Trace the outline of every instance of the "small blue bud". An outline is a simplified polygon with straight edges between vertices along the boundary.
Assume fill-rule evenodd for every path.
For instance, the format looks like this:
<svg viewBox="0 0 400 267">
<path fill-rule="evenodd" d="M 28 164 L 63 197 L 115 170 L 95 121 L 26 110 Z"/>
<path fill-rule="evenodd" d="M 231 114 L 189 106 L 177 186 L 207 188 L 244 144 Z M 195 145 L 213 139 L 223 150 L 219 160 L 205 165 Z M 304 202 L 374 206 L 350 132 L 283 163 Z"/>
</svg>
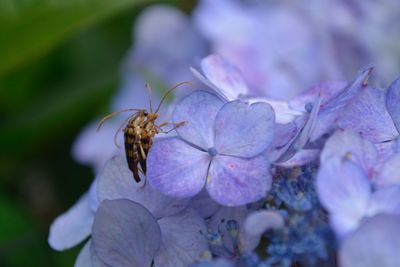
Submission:
<svg viewBox="0 0 400 267">
<path fill-rule="evenodd" d="M 311 112 L 313 107 L 313 103 L 312 102 L 308 102 L 310 103 L 305 104 L 305 109 L 309 114 Z"/>
<path fill-rule="evenodd" d="M 236 220 L 228 220 L 226 223 L 226 229 L 231 236 L 236 238 L 238 235 L 240 226 Z"/>
<path fill-rule="evenodd" d="M 207 240 L 211 245 L 218 245 L 216 246 L 222 245 L 222 237 L 219 231 L 213 231 L 212 229 L 208 229 L 207 233 L 205 234 L 201 232 L 200 232 Z"/>
</svg>

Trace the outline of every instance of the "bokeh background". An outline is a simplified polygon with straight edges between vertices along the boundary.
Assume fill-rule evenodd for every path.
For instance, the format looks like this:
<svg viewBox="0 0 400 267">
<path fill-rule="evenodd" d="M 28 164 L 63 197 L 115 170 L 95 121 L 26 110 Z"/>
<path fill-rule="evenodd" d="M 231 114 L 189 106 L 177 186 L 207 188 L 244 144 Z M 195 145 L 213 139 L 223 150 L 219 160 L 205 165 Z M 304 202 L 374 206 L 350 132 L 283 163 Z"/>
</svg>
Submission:
<svg viewBox="0 0 400 267">
<path fill-rule="evenodd" d="M 0 111 L 1 115 L 0 142 L 0 266 L 72 266 L 81 246 L 64 252 L 55 252 L 48 246 L 47 240 L 49 225 L 55 217 L 70 207 L 87 189 L 93 178 L 93 170 L 88 166 L 80 165 L 72 159 L 71 148 L 75 138 L 88 122 L 108 112 L 110 99 L 120 84 L 120 64 L 132 42 L 132 27 L 138 13 L 150 4 L 161 3 L 175 6 L 189 14 L 196 1 L 178 0 L 160 1 L 126 0 L 0 0 Z"/>
</svg>

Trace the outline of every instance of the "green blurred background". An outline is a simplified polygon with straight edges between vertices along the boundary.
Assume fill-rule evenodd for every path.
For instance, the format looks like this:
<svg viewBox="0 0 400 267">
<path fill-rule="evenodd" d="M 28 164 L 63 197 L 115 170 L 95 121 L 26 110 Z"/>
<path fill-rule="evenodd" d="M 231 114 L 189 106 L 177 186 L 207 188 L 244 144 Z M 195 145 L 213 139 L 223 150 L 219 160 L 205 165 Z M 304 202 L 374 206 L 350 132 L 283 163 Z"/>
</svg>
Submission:
<svg viewBox="0 0 400 267">
<path fill-rule="evenodd" d="M 51 250 L 47 243 L 48 228 L 53 219 L 72 205 L 88 188 L 93 178 L 93 173 L 90 167 L 80 165 L 71 158 L 71 146 L 76 136 L 89 121 L 108 112 L 108 105 L 111 97 L 118 88 L 120 76 L 119 69 L 122 59 L 132 43 L 132 26 L 138 13 L 148 5 L 160 3 L 173 5 L 189 13 L 196 1 L 175 0 L 163 1 L 130 0 L 0 0 L 0 111 L 1 115 L 0 138 L 0 266 L 73 266 L 76 257 L 80 247 L 64 252 L 56 252 Z"/>
</svg>

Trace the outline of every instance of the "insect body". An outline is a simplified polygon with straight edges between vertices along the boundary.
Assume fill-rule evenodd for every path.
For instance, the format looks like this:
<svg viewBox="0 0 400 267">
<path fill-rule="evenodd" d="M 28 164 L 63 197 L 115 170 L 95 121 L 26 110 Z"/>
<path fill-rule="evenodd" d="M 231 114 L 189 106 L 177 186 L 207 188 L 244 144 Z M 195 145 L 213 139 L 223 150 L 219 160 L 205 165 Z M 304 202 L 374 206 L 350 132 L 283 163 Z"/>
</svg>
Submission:
<svg viewBox="0 0 400 267">
<path fill-rule="evenodd" d="M 112 113 L 102 119 L 99 124 L 98 129 L 99 130 L 103 123 L 107 120 L 122 112 L 129 111 L 134 111 L 134 114 L 125 121 L 126 125 L 123 131 L 124 135 L 125 153 L 128 166 L 131 171 L 136 182 L 140 182 L 141 180 L 139 172 L 146 174 L 146 158 L 153 141 L 154 136 L 159 133 L 167 133 L 184 124 L 184 122 L 177 123 L 165 122 L 159 125 L 156 125 L 156 121 L 159 116 L 158 112 L 167 95 L 179 86 L 187 83 L 180 83 L 168 91 L 166 93 L 161 100 L 155 112 L 152 111 L 151 96 L 150 97 L 150 113 L 143 109 L 127 109 L 115 112 Z M 125 124 L 124 122 L 117 131 L 114 137 L 114 141 L 117 147 L 119 147 L 116 141 L 117 134 Z M 173 125 L 172 129 L 165 131 L 162 128 L 168 125 Z M 149 92 L 152 90 L 147 85 Z"/>
<path fill-rule="evenodd" d="M 141 171 L 146 174 L 146 157 L 149 150 L 152 144 L 154 136 L 160 131 L 158 126 L 155 125 L 155 121 L 158 117 L 158 113 L 148 113 L 144 110 L 139 110 L 137 114 L 131 117 L 128 122 L 124 130 L 124 135 L 125 149 L 126 157 L 129 168 L 133 173 L 135 181 L 140 183 L 138 164 L 140 164 Z"/>
</svg>

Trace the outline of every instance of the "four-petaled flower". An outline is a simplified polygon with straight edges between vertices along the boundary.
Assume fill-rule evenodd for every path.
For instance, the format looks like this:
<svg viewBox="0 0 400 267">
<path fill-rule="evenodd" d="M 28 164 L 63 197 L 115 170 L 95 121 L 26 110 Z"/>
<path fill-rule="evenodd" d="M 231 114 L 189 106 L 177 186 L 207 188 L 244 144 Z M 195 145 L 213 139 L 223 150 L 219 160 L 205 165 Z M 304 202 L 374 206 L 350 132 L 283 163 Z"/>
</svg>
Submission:
<svg viewBox="0 0 400 267">
<path fill-rule="evenodd" d="M 266 103 L 255 103 L 251 105 L 244 101 L 238 100 L 227 102 L 210 93 L 203 91 L 197 91 L 183 99 L 176 107 L 173 114 L 173 121 L 178 122 L 186 121 L 184 126 L 177 128 L 178 137 L 167 138 L 158 140 L 153 144 L 147 159 L 148 166 L 147 177 L 149 182 L 162 193 L 178 197 L 188 197 L 196 195 L 205 185 L 208 192 L 213 199 L 224 205 L 239 205 L 249 203 L 264 197 L 271 185 L 270 165 L 265 153 L 272 141 L 275 121 L 274 112 L 270 105 Z"/>
</svg>

